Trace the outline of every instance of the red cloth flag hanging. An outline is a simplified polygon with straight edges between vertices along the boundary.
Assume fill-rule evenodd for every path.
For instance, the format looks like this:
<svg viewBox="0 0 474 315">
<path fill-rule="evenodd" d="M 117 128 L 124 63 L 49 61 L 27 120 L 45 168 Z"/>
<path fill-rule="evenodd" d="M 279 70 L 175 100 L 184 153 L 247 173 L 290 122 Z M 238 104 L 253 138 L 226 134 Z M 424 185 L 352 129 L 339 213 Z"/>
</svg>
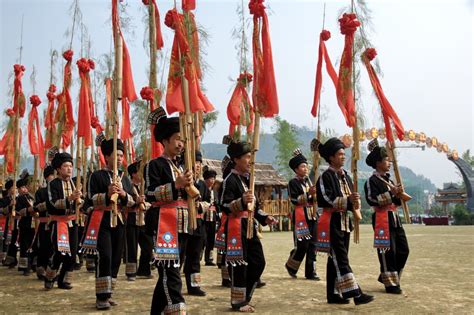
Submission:
<svg viewBox="0 0 474 315">
<path fill-rule="evenodd" d="M 162 35 L 160 24 L 160 17 L 157 4 L 156 5 L 156 0 L 151 0 L 154 8 L 155 25 L 156 41 L 156 49 L 160 50 L 163 46 L 164 45 Z M 142 0 L 143 4 L 145 5 L 149 5 L 151 1 L 147 0 Z"/>
<path fill-rule="evenodd" d="M 322 68 L 323 58 L 325 63 L 328 74 L 333 82 L 336 89 L 337 89 L 338 77 L 336 72 L 333 66 L 327 51 L 325 43 L 331 36 L 330 32 L 326 30 L 322 30 L 320 37 L 318 57 L 316 76 L 315 85 L 315 90 L 314 95 L 313 106 L 311 110 L 312 117 L 317 117 L 319 108 L 319 102 L 322 84 Z"/>
<path fill-rule="evenodd" d="M 31 154 L 35 156 L 38 155 L 40 163 L 40 168 L 43 169 L 45 165 L 45 153 L 44 144 L 41 132 L 37 108 L 41 103 L 40 98 L 36 95 L 30 96 L 30 102 L 32 106 L 29 116 L 28 123 L 28 140 Z"/>
<path fill-rule="evenodd" d="M 398 116 L 389 102 L 386 97 L 383 90 L 377 75 L 370 62 L 374 59 L 377 54 L 376 50 L 373 48 L 368 48 L 363 54 L 362 59 L 367 69 L 371 83 L 381 106 L 382 113 L 384 121 L 387 140 L 391 143 L 394 143 L 393 131 L 391 125 L 393 123 L 399 140 L 403 140 L 404 136 L 404 128 Z"/>
<path fill-rule="evenodd" d="M 241 74 L 237 80 L 237 84 L 234 90 L 228 105 L 227 110 L 227 116 L 230 123 L 229 130 L 229 135 L 232 137 L 234 134 L 235 130 L 238 125 L 243 125 L 247 126 L 247 133 L 250 133 L 253 129 L 253 110 L 251 102 L 248 94 L 246 88 L 252 80 L 252 75 L 246 72 Z"/>
<path fill-rule="evenodd" d="M 121 102 L 122 106 L 122 121 L 120 133 L 120 139 L 124 141 L 131 139 L 132 139 L 131 127 L 130 122 L 130 106 L 128 101 L 127 98 L 122 98 Z"/>
<path fill-rule="evenodd" d="M 91 146 L 92 142 L 91 127 L 91 120 L 93 113 L 93 103 L 91 91 L 90 82 L 89 72 L 95 68 L 95 64 L 91 59 L 82 58 L 77 61 L 81 83 L 79 98 L 78 125 L 77 132 L 77 136 L 84 138 L 84 146 L 86 147 Z"/>
<path fill-rule="evenodd" d="M 345 36 L 345 43 L 340 65 L 337 89 L 337 96 L 339 105 L 346 120 L 346 125 L 352 128 L 356 123 L 355 119 L 356 115 L 355 110 L 355 104 L 352 86 L 352 59 L 354 39 L 354 33 L 360 25 L 360 23 L 357 19 L 354 13 L 345 14 L 339 19 L 341 33 Z"/>
<path fill-rule="evenodd" d="M 5 113 L 9 116 L 9 120 L 6 131 L 4 135 L 0 141 L 0 155 L 3 155 L 7 166 L 7 173 L 13 173 L 15 169 L 15 128 L 16 114 L 13 108 L 9 108 Z M 20 134 L 20 148 L 21 146 L 21 128 L 19 128 Z"/>
<path fill-rule="evenodd" d="M 183 11 L 195 10 L 196 6 L 196 0 L 183 0 L 182 3 L 182 7 Z"/>
<path fill-rule="evenodd" d="M 114 40 L 116 40 L 115 36 L 116 36 L 115 30 L 118 29 L 118 31 L 123 43 L 123 56 L 122 87 L 122 98 L 127 98 L 129 102 L 134 102 L 137 98 L 135 90 L 130 57 L 126 43 L 124 39 L 121 31 L 119 18 L 118 11 L 118 0 L 112 0 L 112 21 Z"/>
<path fill-rule="evenodd" d="M 72 101 L 69 90 L 72 82 L 72 75 L 71 66 L 73 54 L 73 50 L 68 50 L 63 53 L 63 57 L 66 61 L 66 64 L 64 68 L 63 89 L 61 93 L 57 96 L 58 100 L 58 108 L 56 112 L 54 122 L 62 124 L 61 137 L 62 139 L 61 148 L 64 149 L 68 148 L 71 142 L 74 131 L 74 127 L 75 123 L 73 113 Z"/>
<path fill-rule="evenodd" d="M 53 143 L 53 138 L 56 132 L 56 126 L 54 122 L 54 104 L 56 97 L 55 93 L 56 91 L 56 86 L 53 84 L 51 84 L 48 90 L 47 96 L 48 100 L 48 106 L 45 117 L 44 124 L 46 129 L 45 146 L 44 144 L 45 149 L 49 149 L 52 147 Z"/>
<path fill-rule="evenodd" d="M 152 145 L 151 146 L 151 159 L 154 159 L 160 156 L 161 156 L 164 151 L 164 149 L 161 143 L 156 141 L 154 137 L 154 130 L 156 126 L 157 125 L 151 125 L 150 128 L 151 138 L 150 140 Z M 149 103 L 149 109 L 151 113 L 154 109 L 155 111 L 154 93 L 153 89 L 150 87 L 146 86 L 141 89 L 140 93 L 141 97 Z"/>
<path fill-rule="evenodd" d="M 186 33 L 186 29 L 183 15 L 178 13 L 175 8 L 167 12 L 165 19 L 165 24 L 169 27 L 175 30 L 175 34 L 173 42 L 168 79 L 166 101 L 166 107 L 168 114 L 179 112 L 183 113 L 185 109 L 181 88 L 182 82 L 181 76 L 182 74 L 180 58 L 184 59 L 184 77 L 188 80 L 190 106 L 190 110 L 194 113 L 199 111 L 208 112 L 213 111 L 214 108 L 202 91 L 200 87 L 199 78 L 197 71 L 196 65 L 192 56 Z"/>
<path fill-rule="evenodd" d="M 260 112 L 263 117 L 271 118 L 278 114 L 279 107 L 276 84 L 274 70 L 268 18 L 263 4 L 264 0 L 250 0 L 249 6 L 250 12 L 253 16 L 253 20 L 254 24 L 252 45 L 253 49 L 254 84 L 252 93 L 253 103 L 256 109 Z M 261 42 L 260 39 L 260 24 L 261 26 Z"/>
<path fill-rule="evenodd" d="M 18 111 L 20 118 L 24 117 L 25 112 L 26 108 L 26 100 L 23 91 L 22 84 L 21 80 L 25 70 L 24 66 L 19 64 L 15 64 L 14 67 L 14 76 L 15 74 L 14 83 L 14 89 L 13 110 L 16 114 Z"/>
</svg>

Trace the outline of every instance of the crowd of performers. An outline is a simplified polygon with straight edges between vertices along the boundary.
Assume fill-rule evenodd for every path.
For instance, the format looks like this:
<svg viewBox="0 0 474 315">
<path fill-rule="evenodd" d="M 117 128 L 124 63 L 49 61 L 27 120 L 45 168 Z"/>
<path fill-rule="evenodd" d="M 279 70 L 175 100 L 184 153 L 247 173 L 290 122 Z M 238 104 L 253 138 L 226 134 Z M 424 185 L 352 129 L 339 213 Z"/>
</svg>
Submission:
<svg viewBox="0 0 474 315">
<path fill-rule="evenodd" d="M 89 175 L 86 196 L 73 180 L 73 159 L 70 154 L 57 152 L 51 162 L 44 170 L 45 186 L 35 192 L 29 191 L 29 174 L 24 172 L 16 183 L 9 179 L 5 184 L 0 206 L 0 258 L 4 266 L 16 268 L 28 276 L 34 269 L 48 291 L 56 286 L 68 290 L 73 288 L 73 273 L 85 263 L 87 270 L 95 273 L 96 308 L 102 310 L 118 305 L 113 296 L 121 263 L 124 258 L 126 278 L 130 281 L 140 278 L 153 278 L 152 269 L 158 269 L 158 278 L 151 303 L 151 314 L 182 314 L 187 312 L 180 273 L 184 272 L 188 295 L 206 296 L 201 284 L 201 259 L 207 267 L 216 265 L 221 269 L 222 286 L 230 288 L 231 308 L 241 312 L 254 312 L 251 300 L 256 288 L 264 284 L 260 279 L 265 267 L 264 252 L 256 225 L 273 225 L 278 221 L 261 210 L 259 201 L 248 188 L 252 146 L 245 142 L 230 142 L 227 148 L 228 157 L 222 165 L 223 182 L 216 182 L 216 170 L 202 168 L 202 154 L 195 151 L 196 170 L 185 169 L 182 162 L 183 144 L 179 128 L 179 119 L 162 114 L 157 117 L 154 138 L 164 146 L 164 154 L 143 166 L 138 161 L 128 166 L 127 175 L 120 171 L 117 180 L 113 178 L 114 140 L 99 137 L 100 149 L 106 160 L 106 167 Z M 363 292 L 351 268 L 348 255 L 350 234 L 353 228 L 350 212 L 360 204 L 360 195 L 354 191 L 350 175 L 344 170 L 345 146 L 338 138 L 332 138 L 318 146 L 319 152 L 329 165 L 314 185 L 309 178 L 308 160 L 297 150 L 288 164 L 296 175 L 288 184 L 289 197 L 293 206 L 294 246 L 285 265 L 288 274 L 295 278 L 304 258 L 305 279 L 320 280 L 316 270 L 316 252 L 327 253 L 327 302 L 333 304 L 348 304 L 353 297 L 355 305 L 371 302 L 375 297 Z M 375 171 L 365 184 L 365 197 L 373 209 L 374 244 L 380 261 L 380 275 L 378 279 L 385 287 L 387 293 L 401 294 L 400 278 L 409 253 L 407 240 L 397 210 L 402 189 L 389 179 L 390 160 L 384 148 L 373 142 L 366 161 Z M 189 189 L 193 184 L 198 190 L 196 227 L 191 229 L 187 200 Z M 124 150 L 123 142 L 117 139 L 117 162 L 121 166 Z M 247 227 L 251 223 L 254 237 L 247 238 Z M 254 208 L 250 221 L 248 208 Z M 112 204 L 113 195 L 119 199 Z M 218 256 L 214 262 L 214 248 Z M 145 185 L 140 184 L 144 175 Z"/>
</svg>

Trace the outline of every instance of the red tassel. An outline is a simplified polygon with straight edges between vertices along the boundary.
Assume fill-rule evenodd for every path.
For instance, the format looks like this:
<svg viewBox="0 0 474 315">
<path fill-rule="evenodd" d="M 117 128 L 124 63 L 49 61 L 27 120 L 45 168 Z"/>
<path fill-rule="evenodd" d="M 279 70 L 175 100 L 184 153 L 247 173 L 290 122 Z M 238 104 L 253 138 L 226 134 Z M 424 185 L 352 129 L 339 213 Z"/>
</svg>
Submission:
<svg viewBox="0 0 474 315">
<path fill-rule="evenodd" d="M 56 132 L 56 126 L 54 122 L 54 104 L 56 97 L 55 93 L 56 91 L 56 86 L 53 84 L 51 84 L 48 91 L 47 95 L 48 101 L 48 109 L 47 109 L 44 123 L 46 130 L 45 150 L 46 149 L 50 149 L 52 146 L 53 142 L 53 138 Z"/>
<path fill-rule="evenodd" d="M 89 71 L 95 67 L 92 61 L 85 58 L 82 58 L 77 61 L 81 83 L 79 99 L 78 124 L 77 133 L 77 137 L 84 137 L 84 146 L 86 147 L 91 146 L 92 142 L 91 129 L 91 121 L 93 110 L 93 102 L 91 97 L 90 82 Z"/>
<path fill-rule="evenodd" d="M 28 139 L 31 155 L 39 155 L 40 167 L 43 169 L 45 165 L 45 152 L 43 140 L 40 127 L 38 115 L 37 108 L 41 103 L 41 101 L 37 95 L 34 95 L 29 98 L 32 105 L 29 117 L 28 124 Z"/>
<path fill-rule="evenodd" d="M 151 158 L 154 159 L 160 156 L 161 156 L 164 151 L 164 149 L 161 143 L 156 141 L 154 137 L 154 130 L 156 126 L 155 125 L 151 125 L 150 127 L 152 148 Z M 153 89 L 150 87 L 146 86 L 141 89 L 140 94 L 142 98 L 148 102 L 149 102 L 149 107 L 151 113 L 154 109 L 155 111 L 154 93 Z M 159 93 L 159 90 L 156 91 Z"/>
<path fill-rule="evenodd" d="M 20 117 L 24 117 L 25 112 L 26 108 L 26 100 L 23 92 L 21 80 L 25 70 L 25 68 L 23 65 L 15 64 L 14 67 L 14 72 L 15 76 L 14 83 L 14 104 L 13 109 L 15 113 L 18 112 Z"/>
<path fill-rule="evenodd" d="M 375 48 L 368 48 L 364 53 L 362 57 L 364 63 L 367 69 L 371 83 L 374 89 L 376 95 L 380 103 L 385 126 L 386 135 L 388 142 L 393 143 L 394 141 L 393 133 L 391 123 L 392 121 L 395 128 L 399 140 L 403 140 L 404 136 L 404 128 L 398 116 L 384 94 L 383 90 L 377 75 L 375 71 L 370 63 L 370 61 L 374 59 L 377 54 Z"/>
<path fill-rule="evenodd" d="M 316 118 L 318 113 L 319 107 L 319 102 L 322 84 L 322 69 L 323 57 L 326 64 L 326 68 L 329 75 L 334 84 L 334 85 L 337 90 L 338 78 L 336 71 L 333 66 L 329 56 L 326 48 L 325 43 L 330 37 L 330 32 L 326 30 L 323 30 L 320 35 L 319 50 L 318 55 L 318 59 L 315 84 L 315 90 L 314 95 L 313 106 L 311 112 L 312 116 Z"/>
<path fill-rule="evenodd" d="M 338 102 L 345 117 L 347 126 L 352 127 L 355 125 L 355 105 L 352 87 L 352 52 L 354 40 L 354 33 L 360 25 L 360 22 L 356 19 L 356 15 L 352 13 L 348 14 L 343 14 L 343 17 L 339 19 L 341 32 L 345 37 L 345 44 L 340 64 L 338 81 L 337 92 Z"/>
<path fill-rule="evenodd" d="M 254 86 L 253 87 L 253 101 L 255 108 L 257 108 L 263 117 L 271 118 L 278 114 L 279 108 L 273 62 L 270 36 L 268 18 L 263 4 L 263 0 L 251 0 L 249 4 L 250 13 L 254 15 L 253 45 Z M 259 24 L 261 20 L 262 25 L 261 44 L 260 43 Z"/>
</svg>

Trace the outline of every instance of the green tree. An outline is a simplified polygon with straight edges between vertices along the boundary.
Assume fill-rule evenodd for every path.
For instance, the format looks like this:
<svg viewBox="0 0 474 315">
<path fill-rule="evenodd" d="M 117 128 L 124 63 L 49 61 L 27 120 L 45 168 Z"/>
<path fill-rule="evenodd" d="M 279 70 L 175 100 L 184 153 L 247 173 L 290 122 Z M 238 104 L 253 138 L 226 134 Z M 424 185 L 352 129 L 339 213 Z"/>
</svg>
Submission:
<svg viewBox="0 0 474 315">
<path fill-rule="evenodd" d="M 468 163 L 473 167 L 474 167 L 474 155 L 471 155 L 470 149 L 467 149 L 462 155 L 462 159 L 466 161 Z"/>
<path fill-rule="evenodd" d="M 455 225 L 473 225 L 474 223 L 474 214 L 468 212 L 465 205 L 463 204 L 457 204 L 453 212 L 454 222 Z"/>
<path fill-rule="evenodd" d="M 298 139 L 298 137 L 294 126 L 287 121 L 278 116 L 275 118 L 276 124 L 274 137 L 276 141 L 274 148 L 277 152 L 275 159 L 278 169 L 286 178 L 290 179 L 293 175 L 293 171 L 288 167 L 288 163 L 292 156 L 292 152 L 302 144 Z"/>
</svg>

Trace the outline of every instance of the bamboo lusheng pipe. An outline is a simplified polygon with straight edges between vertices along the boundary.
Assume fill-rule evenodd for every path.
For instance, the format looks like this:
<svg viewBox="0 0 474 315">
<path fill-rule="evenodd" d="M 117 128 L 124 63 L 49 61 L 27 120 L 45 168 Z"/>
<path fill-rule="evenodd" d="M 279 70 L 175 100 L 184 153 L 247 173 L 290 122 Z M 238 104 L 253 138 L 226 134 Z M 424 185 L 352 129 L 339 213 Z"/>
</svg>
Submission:
<svg viewBox="0 0 474 315">
<path fill-rule="evenodd" d="M 84 138 L 80 137 L 78 137 L 78 141 L 76 151 L 76 177 L 75 190 L 81 190 L 81 175 L 82 163 L 83 157 L 82 148 L 84 145 Z M 79 226 L 80 216 L 80 202 L 76 200 L 75 205 L 76 224 L 78 224 Z"/>
<path fill-rule="evenodd" d="M 83 175 L 82 182 L 83 180 L 82 187 L 82 195 L 85 196 L 87 195 L 87 187 L 88 183 L 87 170 L 87 151 L 86 153 L 87 148 L 82 149 L 82 165 Z M 84 226 L 84 215 L 81 213 L 79 216 L 79 224 L 80 226 Z M 93 163 L 91 158 L 91 160 L 90 165 L 94 164 Z M 92 145 L 94 145 L 94 141 L 93 140 Z M 92 148 L 91 151 L 93 150 Z"/>
<path fill-rule="evenodd" d="M 395 152 L 395 145 L 396 144 L 387 142 L 387 147 L 392 157 L 392 160 L 394 172 L 397 183 L 397 184 L 401 185 L 402 189 L 402 197 L 404 193 L 405 194 L 403 191 L 403 184 Z M 405 219 L 405 222 L 409 224 L 411 223 L 411 219 L 409 209 L 407 202 L 409 200 L 404 200 L 404 198 L 401 198 L 401 201 Z M 407 194 L 405 195 L 409 196 L 410 198 L 412 197 Z"/>
<path fill-rule="evenodd" d="M 13 181 L 13 192 L 12 197 L 14 202 L 12 206 L 10 223 L 10 227 L 12 230 L 14 226 L 14 222 L 16 214 L 16 200 L 17 188 L 16 183 L 18 175 L 18 171 L 20 163 L 20 126 L 20 115 L 19 113 L 20 109 L 19 107 L 15 114 L 14 122 L 15 126 L 14 138 L 15 144 L 14 159 L 15 157 L 15 168 Z"/>
<path fill-rule="evenodd" d="M 258 110 L 255 113 L 255 120 L 254 131 L 253 135 L 251 156 L 250 165 L 250 177 L 249 190 L 255 195 L 255 170 L 256 154 L 259 149 L 259 140 L 260 118 L 260 114 Z M 247 233 L 247 239 L 253 239 L 253 222 L 255 206 L 255 202 L 247 205 L 248 214 Z"/>
<path fill-rule="evenodd" d="M 112 108 L 112 117 L 113 139 L 113 183 L 118 185 L 118 171 L 117 150 L 118 128 L 118 115 L 117 110 L 118 106 L 118 102 L 120 102 L 122 97 L 122 84 L 123 62 L 122 58 L 123 54 L 123 44 L 118 27 L 115 31 L 115 65 L 114 88 L 114 93 L 115 98 L 113 99 Z M 112 217 L 111 224 L 112 228 L 117 226 L 118 208 L 118 193 L 114 193 L 110 198 L 112 205 L 113 212 Z"/>
<path fill-rule="evenodd" d="M 400 199 L 406 202 L 411 200 L 412 198 L 412 196 L 403 191 L 400 194 Z M 387 185 L 390 189 L 396 187 L 395 185 L 394 185 L 390 182 L 381 177 L 378 177 L 378 179 L 379 179 Z"/>
</svg>

